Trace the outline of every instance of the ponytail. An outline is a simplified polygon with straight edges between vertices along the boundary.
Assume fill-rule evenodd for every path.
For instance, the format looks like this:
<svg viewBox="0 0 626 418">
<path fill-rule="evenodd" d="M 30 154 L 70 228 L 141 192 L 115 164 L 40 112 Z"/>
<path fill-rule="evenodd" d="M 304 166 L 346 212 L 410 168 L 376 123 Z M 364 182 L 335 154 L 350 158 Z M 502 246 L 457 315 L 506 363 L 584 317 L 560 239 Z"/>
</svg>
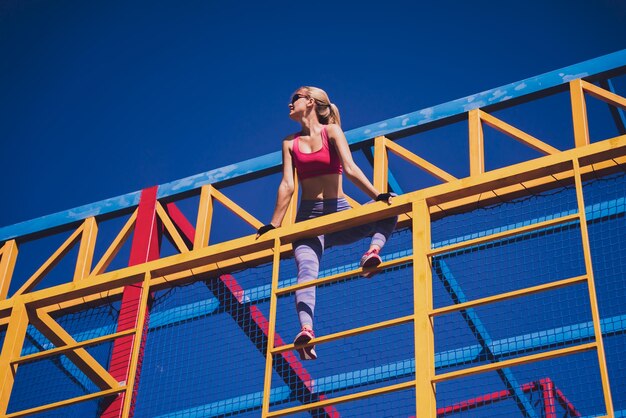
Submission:
<svg viewBox="0 0 626 418">
<path fill-rule="evenodd" d="M 316 106 L 315 110 L 319 120 L 323 125 L 334 124 L 341 126 L 340 114 L 337 106 L 331 102 L 326 92 L 319 88 L 311 86 L 304 86 L 297 90 L 307 90 L 309 96 L 314 99 Z"/>
<path fill-rule="evenodd" d="M 331 103 L 329 104 L 330 108 L 329 123 L 333 123 L 338 125 L 341 126 L 341 121 L 339 112 L 338 108 L 335 104 Z"/>
</svg>

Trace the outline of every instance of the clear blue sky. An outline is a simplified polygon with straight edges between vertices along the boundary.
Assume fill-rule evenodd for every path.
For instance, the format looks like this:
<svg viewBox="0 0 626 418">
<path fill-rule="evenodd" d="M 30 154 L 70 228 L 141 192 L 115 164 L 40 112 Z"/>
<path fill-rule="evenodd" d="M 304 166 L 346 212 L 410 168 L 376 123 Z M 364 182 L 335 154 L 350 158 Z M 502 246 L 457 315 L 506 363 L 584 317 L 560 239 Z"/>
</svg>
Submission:
<svg viewBox="0 0 626 418">
<path fill-rule="evenodd" d="M 287 102 L 292 91 L 300 85 L 316 85 L 326 89 L 340 109 L 345 130 L 397 116 L 607 54 L 626 48 L 626 2 L 618 0 L 497 2 L 493 1 L 277 2 L 157 1 L 0 0 L 0 130 L 3 203 L 0 207 L 0 227 L 164 183 L 279 150 L 281 138 L 298 128 L 287 116 Z M 275 191 L 267 191 L 267 209 L 273 205 Z"/>
</svg>

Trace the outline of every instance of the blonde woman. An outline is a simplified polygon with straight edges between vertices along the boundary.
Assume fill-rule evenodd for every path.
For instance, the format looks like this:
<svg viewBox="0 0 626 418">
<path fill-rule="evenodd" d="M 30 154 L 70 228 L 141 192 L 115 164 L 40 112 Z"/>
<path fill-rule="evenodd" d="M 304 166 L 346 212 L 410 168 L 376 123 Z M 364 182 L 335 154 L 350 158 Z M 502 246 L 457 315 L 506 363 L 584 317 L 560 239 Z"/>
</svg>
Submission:
<svg viewBox="0 0 626 418">
<path fill-rule="evenodd" d="M 365 193 L 375 201 L 384 201 L 391 205 L 393 196 L 389 193 L 380 193 L 370 182 L 353 160 L 346 138 L 341 128 L 339 111 L 322 89 L 306 85 L 296 90 L 289 104 L 289 117 L 302 126 L 300 131 L 285 138 L 282 145 L 283 177 L 278 189 L 276 206 L 270 223 L 258 229 L 257 237 L 274 228 L 280 227 L 294 191 L 294 169 L 300 182 L 301 196 L 296 222 L 350 209 L 342 189 L 342 178 L 343 174 Z M 336 245 L 344 245 L 371 235 L 370 249 L 361 257 L 360 266 L 368 270 L 363 273 L 363 277 L 370 277 L 377 272 L 371 269 L 381 264 L 380 252 L 396 225 L 396 217 L 342 231 L 301 240 L 294 242 L 294 254 L 298 271 L 297 278 L 299 284 L 317 279 L 321 260 L 324 249 Z M 315 285 L 296 291 L 296 307 L 302 329 L 293 342 L 302 360 L 313 360 L 317 358 L 314 346 L 303 347 L 315 337 L 313 326 L 315 299 Z"/>
</svg>

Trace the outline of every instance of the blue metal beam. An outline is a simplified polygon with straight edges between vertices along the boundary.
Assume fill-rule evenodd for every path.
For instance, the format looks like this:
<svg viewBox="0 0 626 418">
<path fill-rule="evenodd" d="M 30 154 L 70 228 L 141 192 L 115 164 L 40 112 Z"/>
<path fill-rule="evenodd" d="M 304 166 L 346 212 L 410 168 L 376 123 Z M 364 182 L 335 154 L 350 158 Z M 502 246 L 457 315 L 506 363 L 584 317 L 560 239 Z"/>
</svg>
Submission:
<svg viewBox="0 0 626 418">
<path fill-rule="evenodd" d="M 474 308 L 459 311 L 478 341 L 482 352 L 490 362 L 496 362 L 500 359 L 493 349 L 493 340 Z M 510 368 L 497 369 L 497 373 L 507 389 L 511 392 L 513 398 L 524 417 L 528 417 L 537 418 L 536 413 L 527 396 L 521 389 L 521 385 L 517 381 Z M 432 261 L 433 267 L 455 304 L 460 304 L 468 301 L 460 285 L 444 261 L 435 257 Z"/>
<path fill-rule="evenodd" d="M 454 117 L 460 117 L 471 109 L 504 104 L 509 101 L 556 88 L 563 87 L 572 79 L 597 76 L 618 70 L 622 71 L 626 64 L 626 49 L 613 53 L 492 89 L 483 92 L 351 130 L 345 132 L 349 145 L 365 145 L 377 136 L 399 136 L 420 126 Z M 130 208 L 137 205 L 140 191 L 124 195 L 0 228 L 0 242 L 71 224 L 91 216 L 103 215 Z M 281 155 L 279 151 L 202 173 L 158 186 L 158 199 L 192 191 L 204 185 L 230 181 L 236 182 L 255 174 L 278 170 L 281 164 Z"/>
</svg>

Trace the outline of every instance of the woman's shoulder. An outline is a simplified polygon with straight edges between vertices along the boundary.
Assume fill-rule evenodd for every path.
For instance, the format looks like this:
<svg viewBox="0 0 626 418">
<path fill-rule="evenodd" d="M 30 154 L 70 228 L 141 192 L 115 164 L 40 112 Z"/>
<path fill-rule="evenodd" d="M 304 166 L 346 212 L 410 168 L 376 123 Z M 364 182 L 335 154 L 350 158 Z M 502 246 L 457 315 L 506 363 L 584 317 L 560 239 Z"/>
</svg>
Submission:
<svg viewBox="0 0 626 418">
<path fill-rule="evenodd" d="M 332 139 L 343 136 L 343 131 L 339 125 L 335 124 L 327 124 L 329 125 L 325 125 L 326 132 L 329 138 Z"/>
<path fill-rule="evenodd" d="M 332 124 L 325 125 L 326 131 L 328 133 L 334 133 L 343 132 L 341 128 L 338 124 L 330 123 Z"/>
<path fill-rule="evenodd" d="M 292 149 L 293 143 L 295 138 L 299 136 L 299 132 L 295 133 L 290 134 L 283 138 L 282 143 L 283 143 L 283 147 L 287 147 L 290 151 Z"/>
</svg>

